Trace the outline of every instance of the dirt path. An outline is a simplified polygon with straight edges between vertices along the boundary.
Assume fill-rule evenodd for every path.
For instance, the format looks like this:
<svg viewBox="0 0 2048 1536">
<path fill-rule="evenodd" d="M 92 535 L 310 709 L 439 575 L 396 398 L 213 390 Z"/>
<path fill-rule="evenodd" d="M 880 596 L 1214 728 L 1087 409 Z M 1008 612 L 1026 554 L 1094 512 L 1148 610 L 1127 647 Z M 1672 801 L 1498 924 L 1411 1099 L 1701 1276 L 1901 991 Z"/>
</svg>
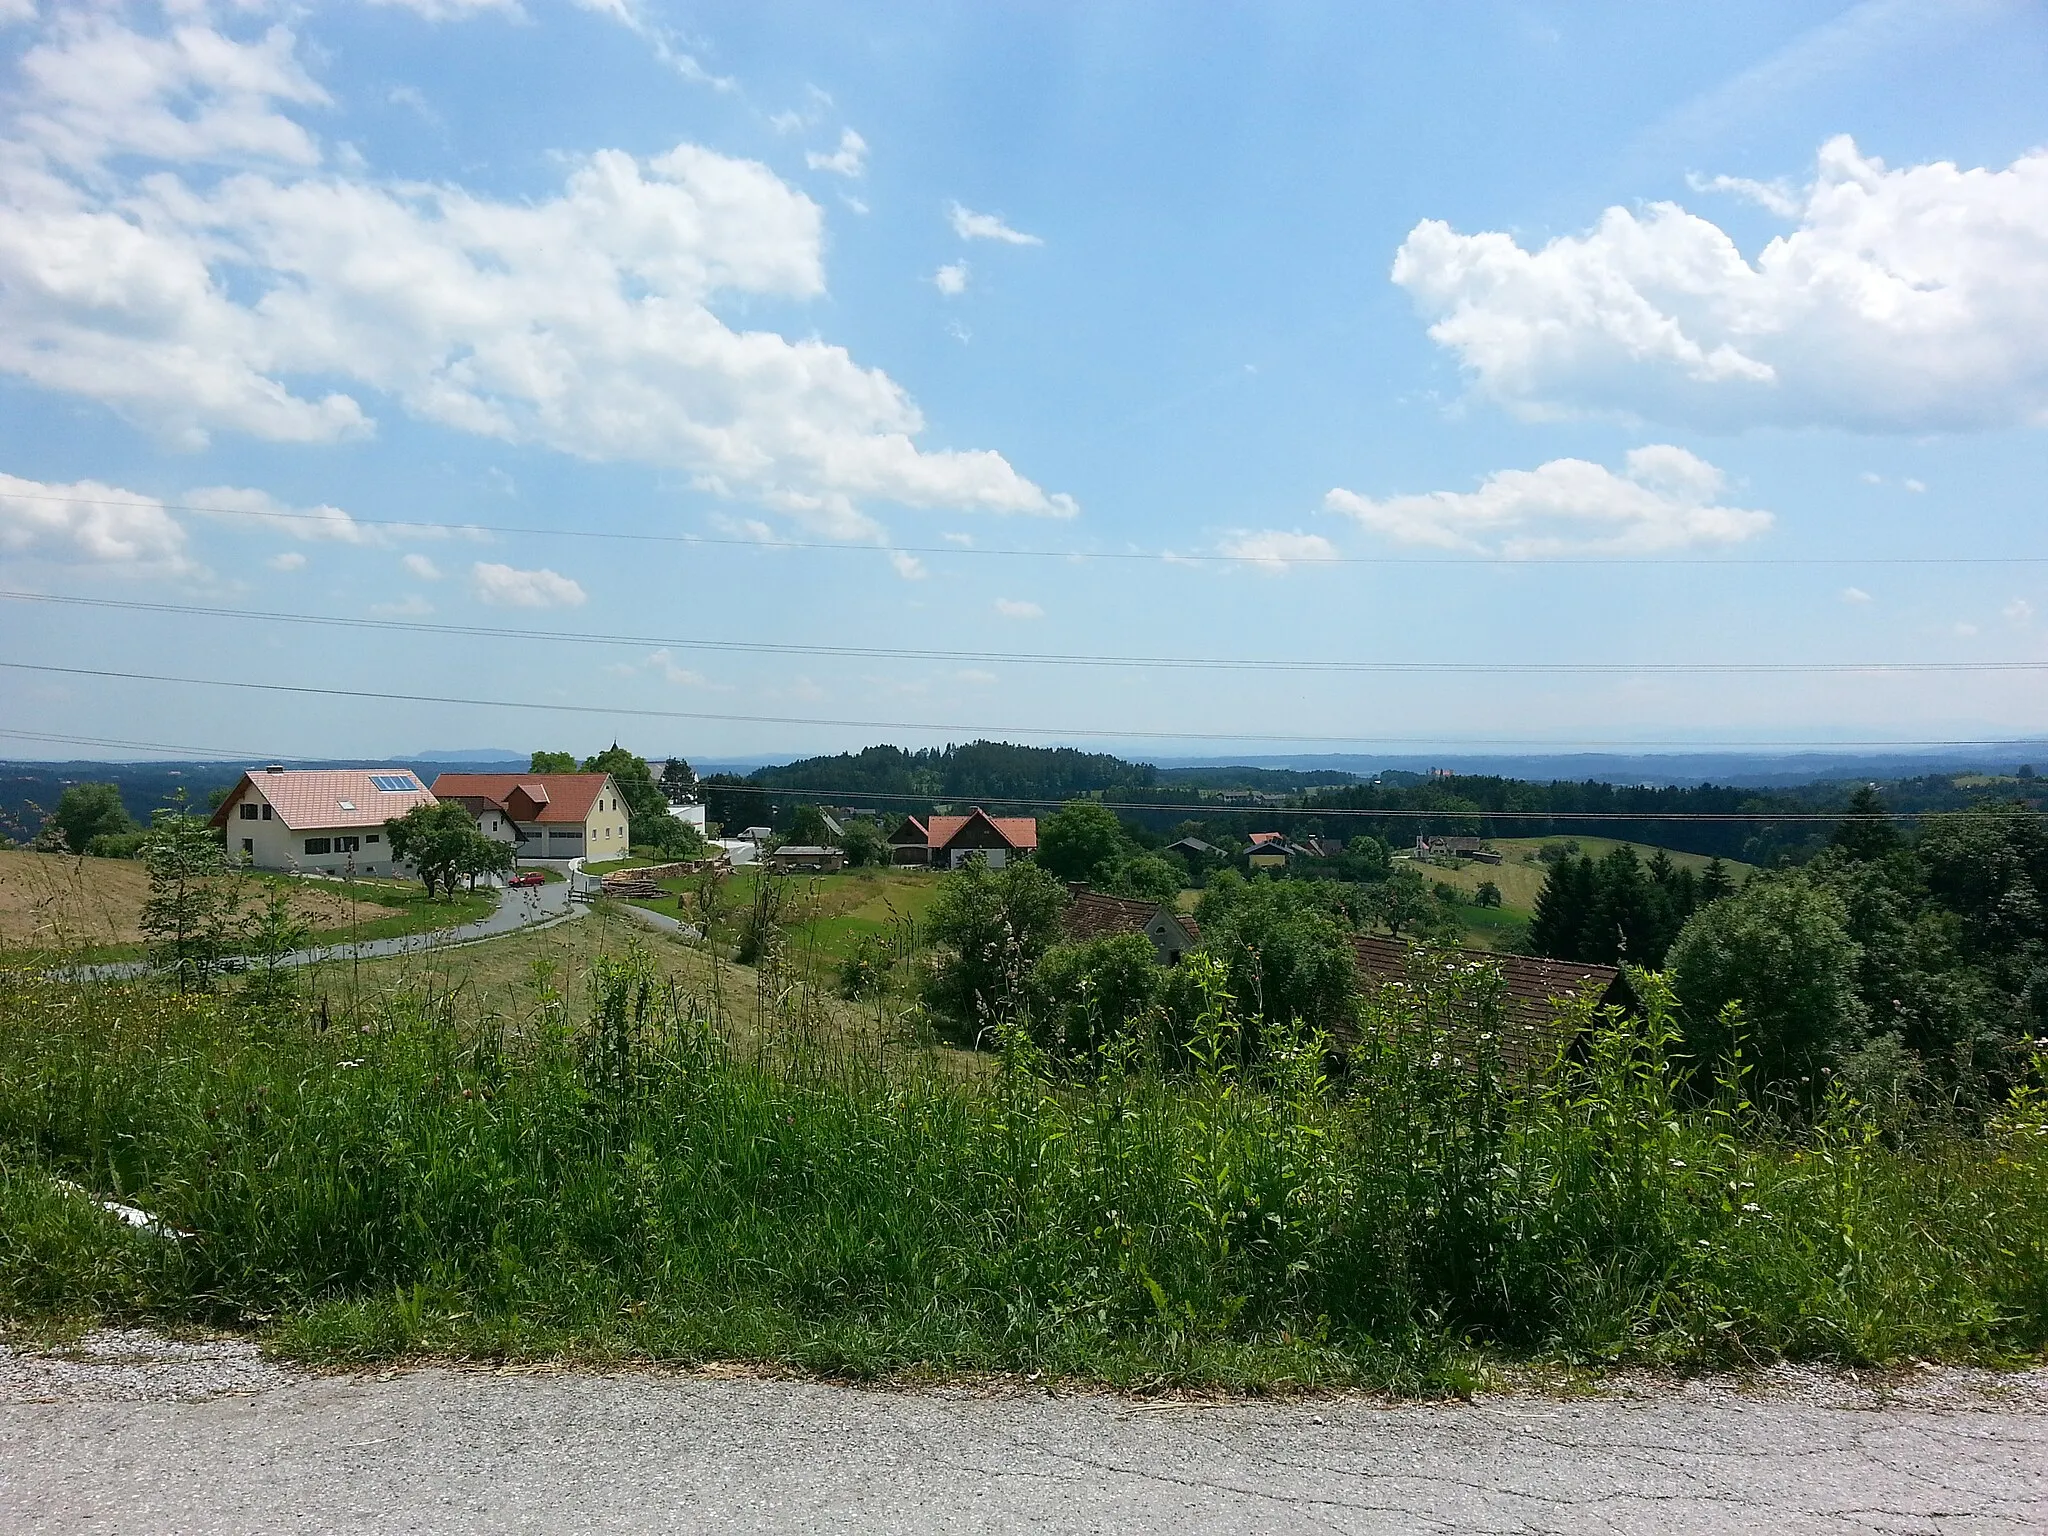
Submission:
<svg viewBox="0 0 2048 1536">
<path fill-rule="evenodd" d="M 0 1354 L 0 1527 L 12 1532 L 625 1532 L 686 1531 L 1417 1532 L 2037 1532 L 2048 1528 L 2048 1373 L 2010 1379 L 1930 1371 L 1882 1391 L 1834 1375 L 1785 1373 L 1748 1383 L 1640 1383 L 1594 1398 L 1494 1397 L 1467 1404 L 1385 1405 L 1361 1399 L 1203 1405 L 1036 1391 L 891 1391 L 692 1373 L 546 1374 L 415 1372 L 370 1377 L 300 1376 L 261 1363 L 245 1345 L 174 1346 L 134 1334 L 104 1336 L 75 1359 Z"/>
</svg>

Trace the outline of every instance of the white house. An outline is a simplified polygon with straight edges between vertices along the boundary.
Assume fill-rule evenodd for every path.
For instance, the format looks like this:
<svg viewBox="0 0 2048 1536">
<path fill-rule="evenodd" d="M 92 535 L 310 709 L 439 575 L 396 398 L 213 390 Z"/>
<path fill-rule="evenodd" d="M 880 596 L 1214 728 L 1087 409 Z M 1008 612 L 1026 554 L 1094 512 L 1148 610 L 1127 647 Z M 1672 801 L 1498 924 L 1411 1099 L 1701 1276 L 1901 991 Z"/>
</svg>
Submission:
<svg viewBox="0 0 2048 1536">
<path fill-rule="evenodd" d="M 625 803 L 612 776 L 602 773 L 544 774 L 481 774 L 445 773 L 437 777 L 432 792 L 442 800 L 455 800 L 471 811 L 486 835 L 514 844 L 516 857 L 524 861 L 565 860 L 581 857 L 593 863 L 624 856 L 630 851 L 630 823 Z"/>
<path fill-rule="evenodd" d="M 275 765 L 245 772 L 210 820 L 223 831 L 229 856 L 259 869 L 386 876 L 395 873 L 384 829 L 385 823 L 418 805 L 435 803 L 435 797 L 410 771 L 399 769 L 338 769 L 292 770 Z"/>
</svg>

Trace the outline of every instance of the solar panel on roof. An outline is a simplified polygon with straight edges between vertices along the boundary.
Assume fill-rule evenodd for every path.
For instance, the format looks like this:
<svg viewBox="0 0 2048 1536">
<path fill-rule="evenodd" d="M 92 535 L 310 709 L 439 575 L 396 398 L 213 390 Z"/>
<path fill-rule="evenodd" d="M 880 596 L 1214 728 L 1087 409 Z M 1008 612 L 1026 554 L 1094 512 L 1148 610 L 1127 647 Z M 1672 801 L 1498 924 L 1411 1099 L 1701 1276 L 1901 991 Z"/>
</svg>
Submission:
<svg viewBox="0 0 2048 1536">
<path fill-rule="evenodd" d="M 419 786 L 411 774 L 371 774 L 370 783 L 378 790 L 400 792 L 415 791 Z"/>
</svg>

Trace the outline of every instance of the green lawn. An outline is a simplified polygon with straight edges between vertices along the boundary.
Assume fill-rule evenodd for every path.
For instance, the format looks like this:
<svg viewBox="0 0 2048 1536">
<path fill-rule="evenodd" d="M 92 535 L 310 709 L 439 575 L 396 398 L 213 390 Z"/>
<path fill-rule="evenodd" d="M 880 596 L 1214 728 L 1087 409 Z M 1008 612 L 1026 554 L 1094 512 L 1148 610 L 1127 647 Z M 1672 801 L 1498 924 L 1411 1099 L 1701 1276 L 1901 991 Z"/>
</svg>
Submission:
<svg viewBox="0 0 2048 1536">
<path fill-rule="evenodd" d="M 788 937 L 790 955 L 808 968 L 829 974 L 867 939 L 884 940 L 905 922 L 920 922 L 938 891 L 938 878 L 927 872 L 894 869 L 861 869 L 831 873 L 787 875 L 783 927 Z M 740 921 L 755 898 L 761 871 L 744 865 L 724 880 L 723 916 L 713 929 L 718 942 L 732 944 L 739 937 Z M 668 895 L 659 899 L 634 900 L 631 904 L 672 917 L 695 920 L 692 876 L 659 882 Z"/>
</svg>

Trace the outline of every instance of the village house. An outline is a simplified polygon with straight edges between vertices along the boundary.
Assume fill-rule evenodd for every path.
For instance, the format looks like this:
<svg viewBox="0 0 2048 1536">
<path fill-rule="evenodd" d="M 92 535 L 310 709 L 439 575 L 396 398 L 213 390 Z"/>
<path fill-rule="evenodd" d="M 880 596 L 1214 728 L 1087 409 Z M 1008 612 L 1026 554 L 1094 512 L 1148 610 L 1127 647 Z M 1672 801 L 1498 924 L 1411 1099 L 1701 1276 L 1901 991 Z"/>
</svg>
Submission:
<svg viewBox="0 0 2048 1536">
<path fill-rule="evenodd" d="M 257 869 L 387 877 L 395 872 L 383 827 L 417 805 L 432 805 L 437 798 L 408 770 L 354 769 L 290 770 L 278 765 L 246 771 L 211 817 L 211 824 L 223 832 L 229 856 Z"/>
<path fill-rule="evenodd" d="M 1578 1044 L 1579 1022 L 1571 1016 L 1572 1005 L 1589 1003 L 1632 1009 L 1637 1005 L 1623 973 L 1613 966 L 1463 949 L 1426 951 L 1400 938 L 1359 934 L 1352 939 L 1359 982 L 1365 989 L 1412 984 L 1419 966 L 1442 963 L 1498 969 L 1502 985 L 1498 1018 L 1487 1021 L 1453 1015 L 1448 1021 L 1445 1044 L 1468 1060 L 1476 1060 L 1484 1045 L 1492 1050 L 1508 1073 L 1521 1077 L 1549 1066 Z M 1479 1039 L 1482 1032 L 1495 1036 L 1490 1042 Z"/>
<path fill-rule="evenodd" d="M 1279 832 L 1254 832 L 1249 835 L 1250 848 L 1247 855 L 1248 864 L 1254 869 L 1280 869 L 1286 867 L 1297 850 L 1289 842 L 1284 834 Z"/>
<path fill-rule="evenodd" d="M 889 836 L 893 864 L 952 870 L 960 867 L 971 857 L 980 856 L 993 869 L 1002 868 L 1010 859 L 1031 854 L 1037 847 L 1037 821 L 1028 817 L 992 817 L 978 807 L 965 816 L 906 817 Z"/>
<path fill-rule="evenodd" d="M 1159 964 L 1174 965 L 1199 942 L 1199 930 L 1193 917 L 1167 906 L 1142 900 L 1112 896 L 1074 885 L 1070 904 L 1063 915 L 1063 930 L 1068 941 L 1076 942 L 1139 933 L 1151 941 Z"/>
<path fill-rule="evenodd" d="M 538 774 L 490 774 L 444 773 L 435 780 L 433 791 L 437 798 L 459 802 L 475 816 L 484 835 L 514 845 L 515 857 L 524 862 L 584 859 L 593 863 L 627 855 L 630 849 L 630 825 L 625 803 L 613 778 L 605 773 Z"/>
</svg>

